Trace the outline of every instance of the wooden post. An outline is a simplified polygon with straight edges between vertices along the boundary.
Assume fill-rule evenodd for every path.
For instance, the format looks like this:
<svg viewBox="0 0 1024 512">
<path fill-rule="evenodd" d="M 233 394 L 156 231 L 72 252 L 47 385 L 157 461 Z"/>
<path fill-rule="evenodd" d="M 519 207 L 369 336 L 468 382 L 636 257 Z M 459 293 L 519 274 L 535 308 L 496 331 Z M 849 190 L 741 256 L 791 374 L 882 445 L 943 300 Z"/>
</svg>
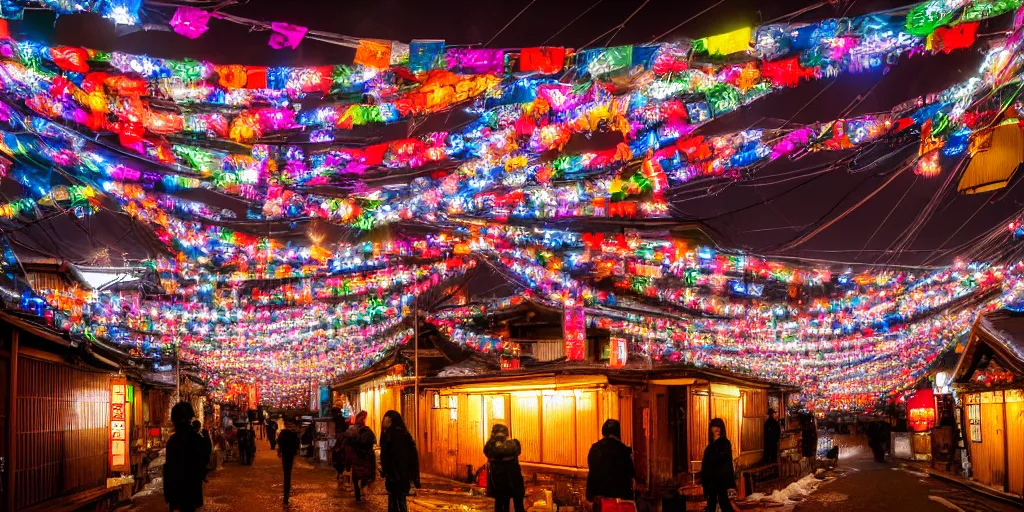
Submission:
<svg viewBox="0 0 1024 512">
<path fill-rule="evenodd" d="M 6 494 L 6 510 L 11 511 L 15 510 L 14 492 L 13 494 L 15 464 L 17 412 L 18 366 L 19 342 L 19 329 L 12 328 L 10 353 L 9 386 L 7 423 L 7 456 L 4 479 Z"/>
<path fill-rule="evenodd" d="M 418 362 L 419 364 L 418 351 L 419 342 L 418 333 L 419 316 L 418 303 L 418 296 L 414 296 L 414 301 L 414 390 L 414 426 L 416 433 L 414 440 L 419 441 L 421 433 L 420 425 L 419 404 L 419 379 Z M 421 442 L 420 447 L 424 446 Z"/>
<path fill-rule="evenodd" d="M 1009 493 L 1010 491 L 1009 469 L 1008 436 L 1008 424 L 1006 416 L 1006 392 L 1002 390 L 1002 406 L 1004 453 L 1004 464 L 1003 468 L 1004 482 L 1004 492 Z"/>
</svg>

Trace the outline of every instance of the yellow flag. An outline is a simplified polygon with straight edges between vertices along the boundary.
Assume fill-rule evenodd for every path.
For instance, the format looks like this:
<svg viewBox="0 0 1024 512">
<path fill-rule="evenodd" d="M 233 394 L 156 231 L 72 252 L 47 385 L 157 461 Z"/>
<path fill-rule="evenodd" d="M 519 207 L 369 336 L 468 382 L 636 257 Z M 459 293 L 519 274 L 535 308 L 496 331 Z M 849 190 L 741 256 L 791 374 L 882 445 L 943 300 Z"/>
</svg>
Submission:
<svg viewBox="0 0 1024 512">
<path fill-rule="evenodd" d="M 706 48 L 708 53 L 712 55 L 727 55 L 748 50 L 752 31 L 751 27 L 745 27 L 730 32 L 718 35 L 712 36 L 706 38 Z"/>
</svg>

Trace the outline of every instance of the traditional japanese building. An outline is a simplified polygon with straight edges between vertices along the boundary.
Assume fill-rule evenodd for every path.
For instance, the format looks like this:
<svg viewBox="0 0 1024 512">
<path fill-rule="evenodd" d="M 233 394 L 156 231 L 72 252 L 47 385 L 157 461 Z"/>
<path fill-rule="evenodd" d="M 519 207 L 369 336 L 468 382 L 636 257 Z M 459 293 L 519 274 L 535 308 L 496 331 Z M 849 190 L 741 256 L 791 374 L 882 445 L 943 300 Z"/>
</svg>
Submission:
<svg viewBox="0 0 1024 512">
<path fill-rule="evenodd" d="M 981 483 L 1018 495 L 1024 493 L 1024 431 L 1024 316 L 1004 310 L 979 317 L 973 327 L 954 374 L 954 383 L 960 394 L 961 426 L 970 463 L 971 477 Z"/>
</svg>

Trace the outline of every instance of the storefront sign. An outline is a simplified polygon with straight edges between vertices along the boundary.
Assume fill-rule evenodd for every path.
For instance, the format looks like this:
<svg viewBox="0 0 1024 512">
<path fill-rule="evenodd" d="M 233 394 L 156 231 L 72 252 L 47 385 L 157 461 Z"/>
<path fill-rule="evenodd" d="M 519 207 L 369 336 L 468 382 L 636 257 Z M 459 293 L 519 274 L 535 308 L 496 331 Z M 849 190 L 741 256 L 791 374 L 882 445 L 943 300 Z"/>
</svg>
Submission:
<svg viewBox="0 0 1024 512">
<path fill-rule="evenodd" d="M 625 366 L 628 356 L 628 342 L 625 338 L 612 337 L 610 340 L 610 355 L 609 359 L 610 363 L 610 367 L 619 368 Z"/>
<path fill-rule="evenodd" d="M 109 463 L 111 471 L 126 472 L 130 470 L 128 435 L 130 430 L 129 419 L 129 406 L 127 384 L 124 378 L 115 377 L 111 379 L 110 390 L 110 448 Z"/>
</svg>

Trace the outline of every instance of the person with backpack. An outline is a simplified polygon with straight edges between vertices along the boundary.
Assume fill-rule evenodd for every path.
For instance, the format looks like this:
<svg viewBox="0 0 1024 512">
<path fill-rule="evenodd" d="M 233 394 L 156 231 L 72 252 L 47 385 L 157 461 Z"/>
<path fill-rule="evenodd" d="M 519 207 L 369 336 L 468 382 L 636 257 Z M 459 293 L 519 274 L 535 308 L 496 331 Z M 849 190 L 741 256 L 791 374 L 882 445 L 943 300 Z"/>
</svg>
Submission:
<svg viewBox="0 0 1024 512">
<path fill-rule="evenodd" d="M 346 465 L 351 468 L 352 480 L 356 501 L 361 501 L 361 490 L 376 478 L 376 455 L 373 448 L 377 440 L 372 430 L 366 425 L 367 411 L 361 411 L 357 414 L 355 423 L 349 428 L 346 434 Z"/>
</svg>

